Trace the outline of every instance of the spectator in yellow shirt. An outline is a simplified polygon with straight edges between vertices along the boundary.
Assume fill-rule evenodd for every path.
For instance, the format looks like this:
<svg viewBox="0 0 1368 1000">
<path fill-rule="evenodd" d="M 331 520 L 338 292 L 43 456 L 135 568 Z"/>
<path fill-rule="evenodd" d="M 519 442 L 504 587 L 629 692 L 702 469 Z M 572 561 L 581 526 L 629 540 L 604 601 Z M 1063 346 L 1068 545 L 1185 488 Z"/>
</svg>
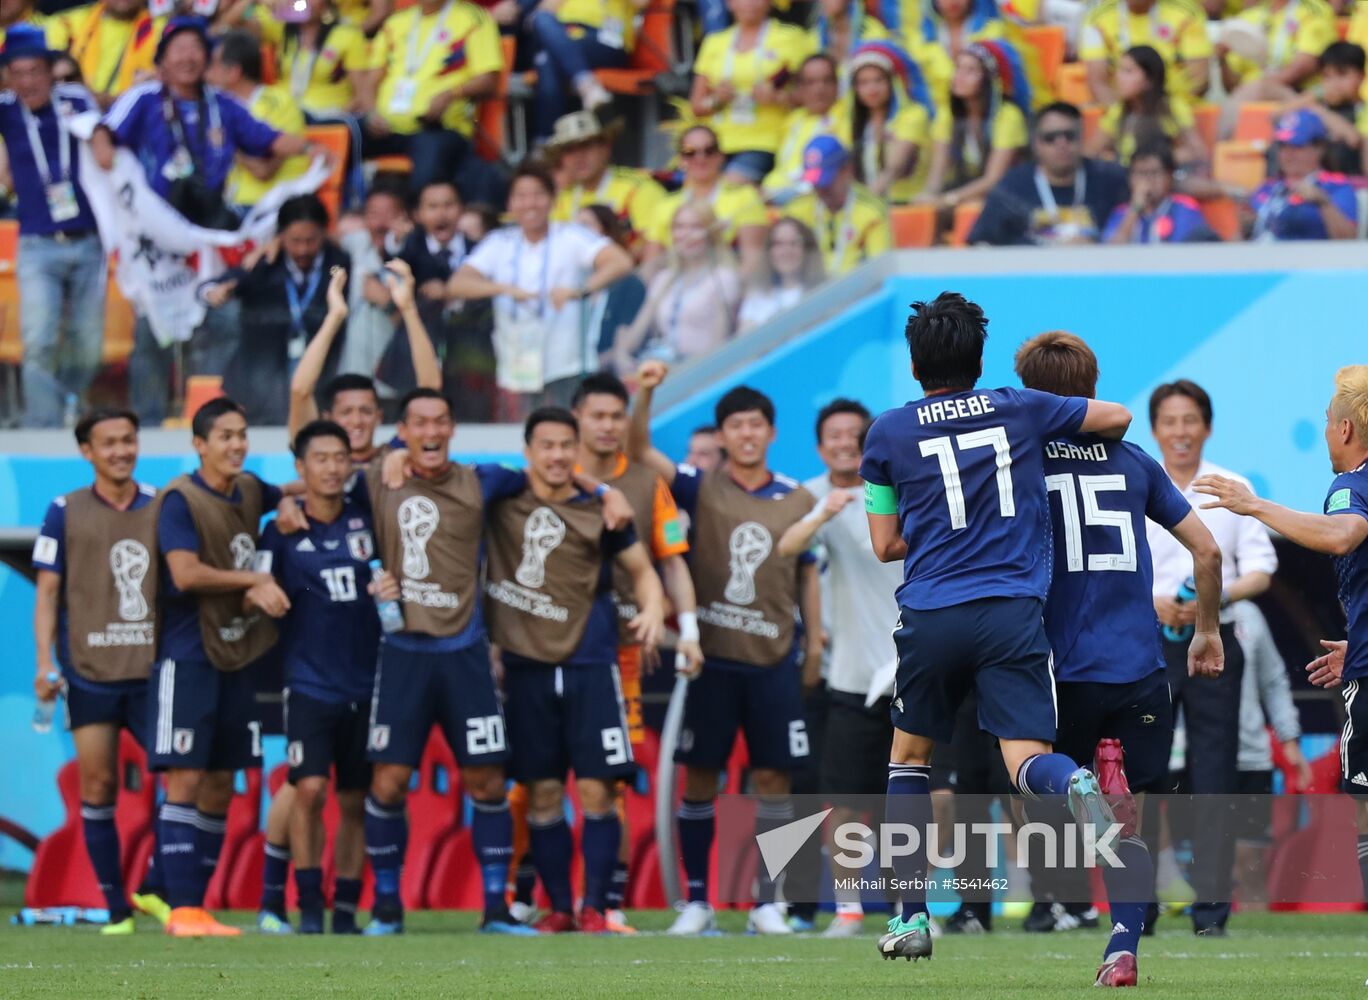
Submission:
<svg viewBox="0 0 1368 1000">
<path fill-rule="evenodd" d="M 360 27 L 339 19 L 338 12 L 329 0 L 309 0 L 302 13 L 288 0 L 270 7 L 257 3 L 254 18 L 242 26 L 259 30 L 263 42 L 275 50 L 279 80 L 311 123 L 342 121 L 362 113 L 369 103 L 372 65 L 369 42 Z"/>
<path fill-rule="evenodd" d="M 259 42 L 250 32 L 233 30 L 219 37 L 205 79 L 213 86 L 237 98 L 256 119 L 285 134 L 301 134 L 305 126 L 303 114 L 284 88 L 263 86 L 261 52 Z M 301 176 L 309 169 L 310 159 L 304 155 L 253 157 L 239 151 L 225 182 L 224 201 L 241 215 L 245 215 L 275 184 Z"/>
<path fill-rule="evenodd" d="M 736 21 L 731 28 L 705 36 L 695 61 L 690 103 L 695 116 L 711 125 L 718 135 L 722 151 L 727 155 L 727 177 L 735 183 L 759 184 L 773 168 L 790 102 L 788 90 L 791 78 L 808 52 L 808 36 L 800 29 L 768 17 L 769 0 L 728 0 L 728 7 Z"/>
<path fill-rule="evenodd" d="M 662 253 L 672 247 L 672 221 L 680 205 L 693 200 L 709 204 L 721 227 L 724 241 L 737 247 L 743 272 L 748 274 L 762 262 L 769 217 L 754 186 L 730 184 L 722 175 L 724 158 L 717 135 L 708 125 L 692 125 L 681 134 L 678 149 L 685 179 L 680 190 L 664 197 L 655 210 L 650 227 L 646 234 L 648 243 L 645 254 L 648 276 L 662 263 Z"/>
<path fill-rule="evenodd" d="M 155 75 L 154 54 L 166 18 L 155 18 L 148 12 L 145 0 L 105 0 L 65 12 L 63 16 L 70 39 L 70 54 L 80 68 L 83 80 L 102 108 L 107 110 L 116 98 L 136 82 Z"/>
<path fill-rule="evenodd" d="M 414 164 L 409 183 L 417 191 L 436 179 L 454 179 L 464 201 L 504 205 L 507 185 L 504 176 L 491 165 L 480 160 L 472 144 L 477 104 L 495 95 L 504 58 L 496 24 L 485 10 L 463 0 L 423 0 L 418 4 L 392 14 L 374 40 L 373 63 L 378 83 L 375 99 L 364 118 L 367 156 L 408 155 Z"/>
<path fill-rule="evenodd" d="M 537 73 L 533 105 L 533 137 L 535 142 L 545 142 L 552 132 L 554 122 L 565 113 L 567 102 L 566 86 L 573 86 L 585 110 L 592 112 L 611 102 L 612 96 L 594 75 L 594 69 L 623 67 L 627 65 L 635 40 L 635 18 L 638 11 L 646 6 L 647 0 L 562 0 L 555 4 L 537 9 L 528 19 L 528 26 L 539 47 L 533 61 Z"/>
<path fill-rule="evenodd" d="M 821 0 L 816 23 L 807 31 L 810 51 L 832 58 L 839 70 L 839 92 L 842 97 L 848 92 L 850 83 L 849 56 L 863 42 L 891 38 L 890 32 L 876 19 L 867 13 L 863 0 Z M 798 147 L 796 159 L 801 159 L 801 152 L 806 144 L 806 140 Z"/>
<path fill-rule="evenodd" d="M 893 244 L 885 204 L 855 180 L 854 164 L 849 153 L 842 144 L 831 136 L 815 138 L 805 150 L 806 178 L 813 190 L 787 205 L 784 214 L 808 225 L 815 233 L 824 256 L 829 274 L 838 276 L 849 272 L 860 264 L 890 249 Z"/>
<path fill-rule="evenodd" d="M 67 50 L 70 40 L 66 25 L 61 17 L 50 17 L 36 11 L 32 0 L 0 0 L 0 44 L 3 44 L 5 33 L 9 28 L 19 24 L 27 24 L 44 30 L 48 46 L 55 51 Z"/>
<path fill-rule="evenodd" d="M 849 103 L 838 99 L 838 66 L 834 57 L 823 50 L 807 57 L 797 73 L 796 92 L 799 106 L 789 113 L 784 126 L 784 138 L 777 155 L 775 167 L 765 179 L 761 187 L 766 200 L 772 204 L 782 204 L 803 191 L 803 169 L 802 154 L 809 141 L 819 135 L 834 135 L 847 145 L 850 141 Z"/>
<path fill-rule="evenodd" d="M 651 223 L 656 209 L 665 196 L 665 190 L 644 170 L 611 165 L 612 141 L 618 129 L 611 127 L 606 130 L 591 111 L 579 111 L 557 120 L 553 134 L 546 147 L 547 154 L 556 160 L 563 180 L 552 209 L 552 221 L 575 222 L 580 209 L 597 203 L 612 208 L 625 231 L 626 244 L 638 257 L 644 250 L 643 234 Z"/>
<path fill-rule="evenodd" d="M 1220 61 L 1222 80 L 1229 95 L 1228 109 L 1235 109 L 1238 104 L 1251 101 L 1287 100 L 1315 80 L 1319 72 L 1319 55 L 1338 38 L 1334 9 L 1324 0 L 1263 0 L 1231 19 L 1217 40 L 1216 53 Z M 1225 131 L 1232 129 L 1237 111 L 1232 110 L 1222 121 Z"/>
<path fill-rule="evenodd" d="M 1213 50 L 1208 36 L 1206 11 L 1192 0 L 1103 0 L 1084 15 L 1078 56 L 1086 65 L 1087 78 L 1094 102 L 1106 105 L 1116 104 L 1117 95 L 1113 77 L 1122 54 L 1135 45 L 1149 45 L 1158 51 L 1166 63 L 1170 90 L 1179 96 L 1189 98 L 1205 94 L 1209 85 L 1209 64 Z"/>
<path fill-rule="evenodd" d="M 1193 114 L 1186 101 L 1166 92 L 1166 70 L 1162 57 L 1150 45 L 1134 46 L 1123 55 L 1118 65 L 1115 81 L 1120 100 L 1103 113 L 1098 132 L 1084 148 L 1087 157 L 1113 159 L 1127 167 L 1137 148 L 1156 145 L 1158 140 L 1164 140 L 1172 147 L 1175 164 L 1186 167 L 1208 162 L 1211 157 L 1196 129 Z"/>
<path fill-rule="evenodd" d="M 359 28 L 367 38 L 373 38 L 393 10 L 393 0 L 338 0 L 336 6 L 342 22 Z"/>
<path fill-rule="evenodd" d="M 853 88 L 850 114 L 854 176 L 876 198 L 901 204 L 911 201 L 926 177 L 929 148 L 929 102 L 924 82 L 908 73 L 917 72 L 915 66 L 888 43 L 870 43 L 857 50 L 851 61 Z"/>
<path fill-rule="evenodd" d="M 929 202 L 948 214 L 962 202 L 984 198 L 1015 163 L 1024 158 L 1030 140 L 1026 114 L 1012 98 L 1009 84 L 1004 83 L 1002 66 L 987 43 L 974 43 L 956 59 L 949 106 L 938 113 L 932 133 L 935 144 L 925 188 L 918 201 Z"/>
</svg>

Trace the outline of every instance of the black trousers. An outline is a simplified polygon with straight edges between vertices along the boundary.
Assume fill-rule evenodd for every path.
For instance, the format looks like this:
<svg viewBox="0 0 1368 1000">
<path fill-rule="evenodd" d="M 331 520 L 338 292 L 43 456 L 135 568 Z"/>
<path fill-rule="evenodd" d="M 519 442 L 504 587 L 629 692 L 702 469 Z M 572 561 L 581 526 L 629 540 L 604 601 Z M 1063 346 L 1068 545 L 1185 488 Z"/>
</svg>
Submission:
<svg viewBox="0 0 1368 1000">
<path fill-rule="evenodd" d="M 1220 631 L 1226 663 L 1220 678 L 1189 678 L 1187 674 L 1187 642 L 1162 642 L 1175 713 L 1181 705 L 1186 736 L 1186 759 L 1184 790 L 1192 794 L 1193 848 L 1193 884 L 1199 901 L 1192 908 L 1194 927 L 1199 930 L 1225 925 L 1230 913 L 1235 833 L 1230 807 L 1239 788 L 1238 769 L 1239 720 L 1244 657 L 1232 624 L 1222 624 Z M 1158 830 L 1147 824 L 1144 832 L 1153 854 L 1157 855 Z"/>
</svg>

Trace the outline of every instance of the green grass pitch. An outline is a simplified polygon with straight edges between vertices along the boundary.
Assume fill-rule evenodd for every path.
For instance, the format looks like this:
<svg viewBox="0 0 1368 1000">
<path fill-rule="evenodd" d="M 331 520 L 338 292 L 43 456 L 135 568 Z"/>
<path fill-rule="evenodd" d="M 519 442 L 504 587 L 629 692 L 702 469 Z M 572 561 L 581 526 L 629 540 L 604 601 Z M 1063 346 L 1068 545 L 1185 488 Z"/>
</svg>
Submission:
<svg viewBox="0 0 1368 1000">
<path fill-rule="evenodd" d="M 723 937 L 679 940 L 648 933 L 632 938 L 490 938 L 474 933 L 474 914 L 414 913 L 403 938 L 268 938 L 249 930 L 239 940 L 169 940 L 145 917 L 134 938 L 101 938 L 94 928 L 0 928 L 0 998 L 176 1000 L 204 997 L 274 1000 L 314 997 L 355 997 L 370 1000 L 513 996 L 553 998 L 629 996 L 641 1000 L 681 996 L 854 998 L 879 995 L 929 1000 L 942 997 L 1013 998 L 1097 997 L 1091 983 L 1106 933 L 1100 930 L 1034 935 L 1003 929 L 985 937 L 941 937 L 930 962 L 881 961 L 873 939 L 882 922 L 871 916 L 861 939 L 829 941 L 816 936 L 760 938 L 744 935 L 744 914 L 722 913 Z M 1225 939 L 1195 939 L 1184 919 L 1166 919 L 1141 948 L 1140 987 L 1147 998 L 1297 998 L 1368 997 L 1368 915 L 1236 915 Z M 663 930 L 672 915 L 658 912 L 633 915 L 642 931 Z M 247 927 L 253 915 L 236 912 L 228 919 Z"/>
</svg>

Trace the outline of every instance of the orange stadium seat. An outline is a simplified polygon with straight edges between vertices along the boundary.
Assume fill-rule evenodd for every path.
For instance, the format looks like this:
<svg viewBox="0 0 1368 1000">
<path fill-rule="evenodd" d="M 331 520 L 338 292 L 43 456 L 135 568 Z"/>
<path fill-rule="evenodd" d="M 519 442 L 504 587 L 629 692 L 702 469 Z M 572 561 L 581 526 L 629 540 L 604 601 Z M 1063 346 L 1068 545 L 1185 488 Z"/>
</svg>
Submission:
<svg viewBox="0 0 1368 1000">
<path fill-rule="evenodd" d="M 671 33 L 674 16 L 675 0 L 653 0 L 645 10 L 642 22 L 628 66 L 622 69 L 604 69 L 596 71 L 597 78 L 612 93 L 630 96 L 642 95 L 651 92 L 653 79 L 670 68 Z"/>
<path fill-rule="evenodd" d="M 1215 180 L 1236 185 L 1252 191 L 1265 181 L 1267 169 L 1266 146 L 1262 143 L 1234 141 L 1224 141 L 1216 144 L 1212 173 Z"/>
<path fill-rule="evenodd" d="M 1273 140 L 1274 118 L 1279 105 L 1273 102 L 1252 102 L 1241 105 L 1232 138 L 1237 141 L 1269 143 Z"/>
<path fill-rule="evenodd" d="M 274 46 L 263 44 L 261 48 L 261 68 L 262 82 L 268 86 L 275 84 L 279 78 L 278 58 Z"/>
<path fill-rule="evenodd" d="M 1347 40 L 1351 22 L 1351 18 L 1347 16 L 1342 16 L 1337 18 L 1337 33 L 1338 39 L 1342 41 Z"/>
<path fill-rule="evenodd" d="M 961 204 L 956 207 L 950 241 L 950 245 L 956 247 L 964 247 L 968 245 L 968 238 L 983 208 L 983 201 L 972 201 Z"/>
<path fill-rule="evenodd" d="M 338 124 L 308 125 L 305 130 L 306 137 L 311 141 L 326 148 L 335 158 L 334 168 L 316 194 L 328 210 L 333 230 L 339 220 L 342 191 L 345 179 L 350 148 L 351 134 L 347 126 Z"/>
<path fill-rule="evenodd" d="M 1195 129 L 1208 149 L 1212 149 L 1219 140 L 1220 105 L 1212 103 L 1201 103 L 1192 108 Z"/>
<path fill-rule="evenodd" d="M 1224 241 L 1239 241 L 1242 231 L 1238 204 L 1232 199 L 1223 197 L 1201 202 L 1201 209 L 1205 220 L 1214 232 Z"/>
<path fill-rule="evenodd" d="M 1082 107 L 1083 138 L 1086 146 L 1100 131 L 1100 123 L 1104 109 L 1097 105 Z"/>
<path fill-rule="evenodd" d="M 499 75 L 495 96 L 481 103 L 477 110 L 475 141 L 476 150 L 481 157 L 489 161 L 496 161 L 501 158 L 505 145 L 506 130 L 505 125 L 508 109 L 509 82 L 516 51 L 516 38 L 504 35 L 501 39 L 503 67 Z"/>
<path fill-rule="evenodd" d="M 934 205 L 908 205 L 892 207 L 890 219 L 895 247 L 899 248 L 930 247 L 934 244 L 936 232 L 936 211 Z"/>
<path fill-rule="evenodd" d="M 1042 73 L 1046 82 L 1051 88 L 1055 88 L 1066 53 L 1066 33 L 1064 27 L 1059 25 L 1030 25 L 1022 29 L 1023 37 L 1037 52 Z"/>
<path fill-rule="evenodd" d="M 1064 63 L 1059 69 L 1054 89 L 1059 100 L 1071 103 L 1081 108 L 1094 102 L 1087 79 L 1085 66 L 1081 63 Z"/>
<path fill-rule="evenodd" d="M 130 303 L 124 297 L 115 280 L 116 262 L 111 256 L 106 296 L 105 328 L 102 359 L 105 364 L 123 364 L 131 355 L 134 344 L 136 317 Z"/>
</svg>

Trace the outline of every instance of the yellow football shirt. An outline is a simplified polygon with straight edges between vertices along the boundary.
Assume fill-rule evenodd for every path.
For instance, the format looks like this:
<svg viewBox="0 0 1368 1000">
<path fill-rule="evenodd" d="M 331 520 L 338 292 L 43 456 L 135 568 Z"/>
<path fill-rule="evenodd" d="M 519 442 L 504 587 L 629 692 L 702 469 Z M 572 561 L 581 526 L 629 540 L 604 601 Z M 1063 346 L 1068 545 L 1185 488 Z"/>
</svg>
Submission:
<svg viewBox="0 0 1368 1000">
<path fill-rule="evenodd" d="M 886 124 L 884 138 L 881 142 L 875 137 L 869 137 L 861 144 L 860 155 L 864 158 L 863 175 L 868 181 L 879 173 L 879 147 L 890 140 L 907 142 L 917 147 L 919 151 L 912 173 L 893 182 L 888 193 L 888 201 L 897 204 L 908 203 L 924 185 L 930 159 L 928 138 L 930 130 L 930 115 L 925 106 L 904 96 L 901 104 L 892 121 Z"/>
<path fill-rule="evenodd" d="M 425 16 L 418 5 L 398 12 L 388 18 L 375 38 L 373 64 L 383 70 L 376 108 L 397 134 L 411 134 L 421 130 L 420 118 L 436 96 L 483 74 L 500 72 L 503 65 L 502 50 L 496 23 L 484 10 L 462 0 L 456 0 L 434 14 Z M 469 137 L 474 131 L 474 106 L 467 100 L 453 100 L 442 117 L 442 126 Z"/>
<path fill-rule="evenodd" d="M 980 150 L 968 145 L 963 151 L 961 159 L 965 172 L 973 178 L 981 176 L 986 167 L 989 153 L 997 149 L 1021 149 L 1029 145 L 1029 129 L 1025 116 L 1015 104 L 1003 102 L 995 113 L 989 128 L 990 150 Z M 940 109 L 932 125 L 932 140 L 938 143 L 950 144 L 953 140 L 954 130 L 954 120 L 948 109 Z"/>
<path fill-rule="evenodd" d="M 225 182 L 225 200 L 230 204 L 238 206 L 254 206 L 278 183 L 293 179 L 306 173 L 310 165 L 310 158 L 302 155 L 287 158 L 272 177 L 266 180 L 257 179 L 239 163 L 234 165 Z M 280 86 L 258 88 L 247 108 L 254 117 L 283 133 L 298 134 L 303 132 L 305 124 L 302 112 L 287 90 Z"/>
<path fill-rule="evenodd" d="M 331 25 L 318 51 L 302 50 L 298 34 L 273 17 L 269 9 L 258 7 L 257 16 L 263 40 L 276 51 L 280 85 L 286 87 L 303 109 L 310 114 L 325 115 L 346 111 L 355 96 L 350 74 L 372 69 L 370 42 L 358 27 L 345 22 Z"/>
<path fill-rule="evenodd" d="M 745 53 L 734 51 L 738 28 L 734 27 L 705 36 L 694 64 L 694 71 L 715 87 L 725 80 L 733 86 L 737 97 L 704 120 L 716 131 L 722 151 L 729 154 L 745 151 L 776 152 L 780 146 L 784 122 L 788 109 L 781 104 L 759 104 L 749 94 L 758 83 L 768 81 L 782 88 L 795 73 L 810 50 L 807 34 L 799 28 L 769 19 L 762 28 L 757 44 Z"/>
<path fill-rule="evenodd" d="M 814 231 L 826 261 L 828 274 L 835 276 L 847 273 L 863 262 L 889 250 L 893 244 L 886 205 L 861 185 L 857 183 L 852 185 L 844 207 L 838 212 L 832 213 L 815 193 L 804 194 L 784 207 L 784 215 L 805 223 Z"/>
<path fill-rule="evenodd" d="M 627 222 L 633 234 L 638 236 L 647 231 L 654 219 L 654 214 L 665 195 L 664 189 L 643 170 L 622 167 L 610 166 L 596 189 L 588 190 L 580 186 L 561 188 L 553 207 L 552 221 L 570 222 L 581 208 L 594 204 L 603 204 L 613 209 L 621 219 Z"/>
<path fill-rule="evenodd" d="M 1101 117 L 1099 124 L 1101 131 L 1112 139 L 1116 149 L 1118 162 L 1128 166 L 1135 152 L 1137 142 L 1134 128 L 1123 129 L 1126 113 L 1122 104 L 1118 103 L 1108 108 Z M 1169 98 L 1170 113 L 1158 121 L 1163 133 L 1170 141 L 1175 141 L 1184 130 L 1195 127 L 1195 119 L 1189 104 L 1180 98 Z"/>
<path fill-rule="evenodd" d="M 833 136 L 849 149 L 851 142 L 849 115 L 850 106 L 848 101 L 839 101 L 824 115 L 815 115 L 802 108 L 792 110 L 785 120 L 782 142 L 777 153 L 775 167 L 761 185 L 766 192 L 776 192 L 800 183 L 803 169 L 802 159 L 805 148 L 812 139 L 823 134 Z"/>
<path fill-rule="evenodd" d="M 768 226 L 769 220 L 768 213 L 755 188 L 749 185 L 732 185 L 719 182 L 708 201 L 717 219 L 724 227 L 724 238 L 727 243 L 734 242 L 740 229 L 749 226 Z M 688 197 L 688 191 L 682 190 L 665 195 L 659 202 L 646 235 L 648 240 L 667 248 L 672 247 L 672 223 L 675 213 Z"/>
<path fill-rule="evenodd" d="M 48 16 L 35 12 L 19 23 L 42 29 L 44 30 L 48 47 L 54 50 L 64 50 L 68 48 L 70 39 L 68 27 L 63 18 L 59 16 Z M 5 29 L 0 29 L 0 45 L 3 45 L 6 34 Z"/>
<path fill-rule="evenodd" d="M 1269 71 L 1282 68 L 1296 55 L 1305 54 L 1318 58 L 1325 48 L 1338 39 L 1337 25 L 1333 8 L 1321 0 L 1293 0 L 1280 10 L 1274 10 L 1267 1 L 1241 11 L 1237 18 L 1256 27 L 1267 39 L 1267 58 L 1264 66 L 1232 53 L 1228 58 L 1230 65 L 1244 83 L 1257 79 Z"/>
<path fill-rule="evenodd" d="M 154 54 L 167 18 L 153 18 L 144 11 L 128 21 L 106 15 L 103 2 L 72 9 L 62 15 L 70 42 L 70 53 L 80 67 L 86 86 L 94 93 L 107 93 L 115 97 L 132 86 L 137 76 L 155 73 Z"/>
<path fill-rule="evenodd" d="M 1204 9 L 1190 0 L 1159 0 L 1147 14 L 1133 14 L 1122 0 L 1104 0 L 1085 14 L 1080 35 L 1079 60 L 1086 62 L 1105 61 L 1113 70 L 1124 52 L 1134 46 L 1144 44 L 1155 48 L 1164 59 L 1168 73 L 1168 90 L 1174 94 L 1189 95 L 1191 87 L 1186 77 L 1177 67 L 1184 62 L 1208 60 L 1214 50 L 1207 34 L 1207 17 Z"/>
<path fill-rule="evenodd" d="M 581 25 L 594 29 L 601 44 L 628 52 L 632 51 L 635 43 L 636 28 L 635 19 L 636 12 L 630 0 L 563 0 L 555 12 L 561 22 L 568 25 Z"/>
</svg>

